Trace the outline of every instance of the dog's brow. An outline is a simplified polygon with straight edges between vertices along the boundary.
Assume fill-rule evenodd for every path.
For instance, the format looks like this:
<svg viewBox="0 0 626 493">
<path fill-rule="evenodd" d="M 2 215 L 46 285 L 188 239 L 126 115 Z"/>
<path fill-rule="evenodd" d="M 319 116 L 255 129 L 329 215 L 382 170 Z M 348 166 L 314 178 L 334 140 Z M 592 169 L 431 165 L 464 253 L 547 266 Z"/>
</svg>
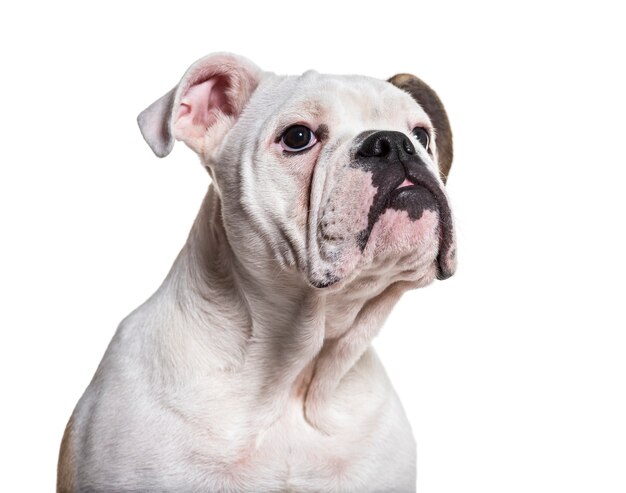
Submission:
<svg viewBox="0 0 626 493">
<path fill-rule="evenodd" d="M 279 116 L 277 124 L 275 128 L 278 134 L 282 134 L 289 126 L 297 124 L 306 124 L 313 127 L 318 123 L 322 116 L 323 110 L 321 103 L 317 101 L 305 101 L 295 110 L 288 111 Z"/>
<path fill-rule="evenodd" d="M 315 126 L 317 118 L 313 115 L 309 113 L 305 112 L 295 112 L 281 115 L 277 123 L 276 127 L 277 134 L 281 134 L 289 127 L 293 125 L 300 124 L 304 124 L 308 126 Z"/>
</svg>

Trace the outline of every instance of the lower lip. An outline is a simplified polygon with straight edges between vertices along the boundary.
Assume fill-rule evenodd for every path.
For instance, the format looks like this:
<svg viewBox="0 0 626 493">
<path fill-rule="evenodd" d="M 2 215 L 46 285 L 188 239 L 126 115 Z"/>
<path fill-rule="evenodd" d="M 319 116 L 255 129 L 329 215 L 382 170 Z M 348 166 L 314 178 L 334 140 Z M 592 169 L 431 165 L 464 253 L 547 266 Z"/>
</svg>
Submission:
<svg viewBox="0 0 626 493">
<path fill-rule="evenodd" d="M 407 186 L 401 186 L 392 191 L 388 199 L 387 206 L 393 208 L 398 205 L 398 199 L 402 203 L 411 204 L 415 207 L 425 208 L 432 210 L 436 210 L 438 207 L 437 201 L 429 189 L 423 186 L 411 183 Z"/>
<path fill-rule="evenodd" d="M 397 189 L 409 186 L 413 186 L 414 184 L 407 179 L 405 177 L 405 180 L 395 189 Z"/>
</svg>

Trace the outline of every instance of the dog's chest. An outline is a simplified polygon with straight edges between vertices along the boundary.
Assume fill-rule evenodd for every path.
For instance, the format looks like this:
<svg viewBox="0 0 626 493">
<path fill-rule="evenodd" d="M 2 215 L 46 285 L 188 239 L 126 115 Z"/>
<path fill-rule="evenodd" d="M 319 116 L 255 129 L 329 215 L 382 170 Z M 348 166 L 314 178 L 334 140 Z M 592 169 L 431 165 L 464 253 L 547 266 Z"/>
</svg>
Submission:
<svg viewBox="0 0 626 493">
<path fill-rule="evenodd" d="M 353 470 L 363 466 L 363 450 L 357 454 L 362 441 L 356 436 L 349 436 L 345 431 L 340 435 L 326 435 L 311 427 L 305 420 L 302 402 L 293 398 L 287 404 L 284 411 L 275 422 L 264 428 L 260 428 L 248 435 L 246 424 L 230 435 L 230 440 L 219 439 L 220 445 L 214 443 L 199 444 L 196 440 L 186 456 L 194 458 L 194 469 L 201 479 L 209 472 L 211 486 L 217 490 L 258 491 L 324 491 L 324 486 L 346 477 L 354 477 Z M 252 422 L 259 423 L 263 420 L 253 419 Z"/>
<path fill-rule="evenodd" d="M 357 406 L 352 409 L 343 408 L 336 416 L 339 431 L 325 433 L 311 426 L 306 420 L 301 396 L 295 395 L 289 399 L 275 420 L 266 426 L 268 414 L 262 407 L 241 412 L 233 407 L 219 418 L 214 414 L 210 434 L 189 434 L 187 444 L 181 456 L 187 460 L 186 475 L 192 474 L 198 487 L 214 491 L 295 491 L 299 492 L 342 491 L 360 485 L 355 491 L 370 491 L 364 486 L 374 484 L 386 476 L 384 469 L 397 466 L 399 452 L 402 467 L 412 467 L 410 457 L 402 457 L 403 451 L 412 456 L 413 439 L 411 435 L 399 436 L 397 431 L 405 427 L 404 419 L 396 414 L 393 406 L 375 411 Z"/>
<path fill-rule="evenodd" d="M 388 486 L 389 478 L 399 478 L 408 484 L 414 481 L 415 449 L 410 429 L 395 393 L 382 373 L 356 370 L 338 388 L 328 406 L 334 430 L 324 434 L 305 420 L 304 395 L 300 386 L 284 401 L 272 395 L 253 393 L 255 386 L 235 375 L 207 381 L 201 378 L 160 396 L 148 388 L 120 387 L 120 379 L 104 379 L 88 396 L 99 401 L 99 406 L 83 405 L 76 417 L 84 435 L 90 437 L 89 442 L 79 443 L 78 455 L 87 466 L 81 469 L 89 473 L 79 479 L 81 485 L 100 485 L 120 491 L 213 491 L 252 492 L 411 491 L 411 487 L 397 490 Z"/>
</svg>

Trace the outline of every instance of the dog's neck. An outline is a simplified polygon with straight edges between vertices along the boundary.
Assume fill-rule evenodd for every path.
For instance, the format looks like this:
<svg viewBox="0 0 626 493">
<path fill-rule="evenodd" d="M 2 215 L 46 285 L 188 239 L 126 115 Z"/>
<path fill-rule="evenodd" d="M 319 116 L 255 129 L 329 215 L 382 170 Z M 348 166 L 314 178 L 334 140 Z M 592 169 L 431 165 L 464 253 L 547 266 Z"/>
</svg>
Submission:
<svg viewBox="0 0 626 493">
<path fill-rule="evenodd" d="M 175 370 L 193 371 L 195 363 L 204 357 L 208 360 L 197 366 L 205 372 L 207 367 L 219 371 L 250 373 L 243 379 L 254 387 L 247 390 L 252 406 L 265 404 L 278 412 L 285 401 L 295 396 L 310 403 L 311 412 L 329 399 L 340 381 L 370 345 L 371 340 L 406 286 L 397 283 L 369 297 L 338 293 L 329 295 L 298 280 L 294 273 L 276 269 L 273 276 L 260 276 L 240 263 L 232 251 L 221 218 L 221 202 L 217 192 L 211 185 L 185 245 L 163 285 L 156 296 L 170 305 L 170 325 L 177 327 L 176 331 L 169 330 L 173 353 L 187 360 Z M 186 380 L 190 375 L 179 375 Z"/>
</svg>

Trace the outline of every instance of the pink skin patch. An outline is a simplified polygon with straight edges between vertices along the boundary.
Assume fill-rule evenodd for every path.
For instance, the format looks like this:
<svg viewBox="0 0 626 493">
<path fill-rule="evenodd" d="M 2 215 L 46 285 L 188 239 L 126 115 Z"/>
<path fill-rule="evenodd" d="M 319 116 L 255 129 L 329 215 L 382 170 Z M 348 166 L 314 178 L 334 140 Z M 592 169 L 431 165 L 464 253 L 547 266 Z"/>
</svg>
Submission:
<svg viewBox="0 0 626 493">
<path fill-rule="evenodd" d="M 436 211 L 425 210 L 419 220 L 410 219 L 407 212 L 389 209 L 381 215 L 379 220 L 374 226 L 364 253 L 367 256 L 371 255 L 375 256 L 386 255 L 393 253 L 404 253 L 415 252 L 416 257 L 435 259 L 438 251 L 439 243 L 439 215 Z"/>
<path fill-rule="evenodd" d="M 354 244 L 354 239 L 360 230 L 367 226 L 367 219 L 369 210 L 373 202 L 377 189 L 372 186 L 370 176 L 359 170 L 347 169 L 342 172 L 342 177 L 335 179 L 341 184 L 333 188 L 324 204 L 320 209 L 319 224 L 317 233 L 319 243 L 323 250 L 322 257 L 333 262 L 339 261 L 346 262 L 345 249 Z"/>
</svg>

